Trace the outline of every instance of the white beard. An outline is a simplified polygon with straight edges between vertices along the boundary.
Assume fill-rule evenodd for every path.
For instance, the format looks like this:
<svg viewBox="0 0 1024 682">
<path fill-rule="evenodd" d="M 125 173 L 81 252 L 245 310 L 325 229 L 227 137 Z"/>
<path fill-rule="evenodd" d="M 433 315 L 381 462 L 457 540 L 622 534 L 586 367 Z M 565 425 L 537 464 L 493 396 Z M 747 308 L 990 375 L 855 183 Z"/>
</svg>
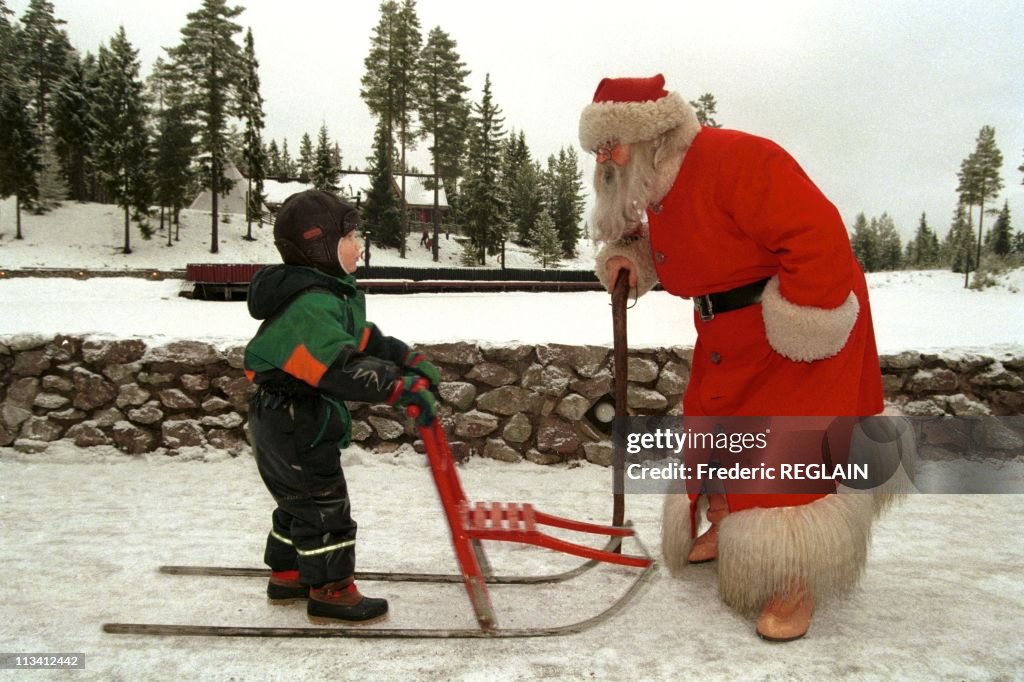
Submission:
<svg viewBox="0 0 1024 682">
<path fill-rule="evenodd" d="M 629 160 L 625 166 L 619 166 L 611 161 L 597 165 L 594 176 L 595 206 L 592 216 L 593 236 L 596 241 L 613 242 L 635 231 L 645 217 L 646 208 L 655 197 L 651 196 L 656 176 L 655 157 L 656 146 L 649 142 L 632 144 Z"/>
</svg>

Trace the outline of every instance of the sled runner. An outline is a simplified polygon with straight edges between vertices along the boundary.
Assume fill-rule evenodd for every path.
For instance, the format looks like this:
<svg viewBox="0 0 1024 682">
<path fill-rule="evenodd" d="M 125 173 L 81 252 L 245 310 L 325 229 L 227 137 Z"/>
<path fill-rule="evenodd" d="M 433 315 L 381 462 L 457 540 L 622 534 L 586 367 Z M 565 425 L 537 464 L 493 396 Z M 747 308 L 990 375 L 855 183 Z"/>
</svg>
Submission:
<svg viewBox="0 0 1024 682">
<path fill-rule="evenodd" d="M 479 628 L 413 628 L 214 626 L 179 624 L 106 623 L 102 628 L 106 633 L 193 636 L 405 638 L 511 638 L 561 635 L 580 632 L 602 622 L 623 608 L 652 573 L 655 564 L 630 525 L 607 526 L 578 521 L 544 513 L 525 503 L 471 503 L 465 495 L 447 439 L 438 419 L 419 430 L 449 528 L 460 573 L 456 575 L 427 573 L 357 573 L 355 579 L 390 581 L 463 583 L 467 591 Z M 587 619 L 565 625 L 535 628 L 499 628 L 487 584 L 530 584 L 560 582 L 577 576 L 601 562 L 644 569 L 621 597 L 605 610 Z M 587 560 L 575 569 L 547 576 L 493 576 L 482 545 L 483 540 L 529 544 L 581 557 Z M 161 572 L 179 575 L 265 577 L 270 573 L 264 569 L 191 566 L 163 566 Z M 543 526 L 607 537 L 608 543 L 602 548 L 573 543 L 543 532 Z M 623 538 L 632 538 L 643 554 L 619 554 Z M 415 408 L 409 408 L 410 416 L 417 416 Z"/>
</svg>

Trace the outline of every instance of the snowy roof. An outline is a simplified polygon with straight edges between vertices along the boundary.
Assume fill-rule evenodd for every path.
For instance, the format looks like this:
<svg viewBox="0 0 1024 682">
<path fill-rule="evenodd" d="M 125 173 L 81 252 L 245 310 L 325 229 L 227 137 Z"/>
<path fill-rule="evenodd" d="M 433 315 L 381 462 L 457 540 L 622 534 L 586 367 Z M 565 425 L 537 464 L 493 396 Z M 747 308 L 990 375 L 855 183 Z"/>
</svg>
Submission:
<svg viewBox="0 0 1024 682">
<path fill-rule="evenodd" d="M 268 179 L 263 182 L 268 204 L 280 205 L 292 194 L 314 188 L 311 184 L 298 181 L 284 181 L 273 179 Z M 406 201 L 408 205 L 432 207 L 434 203 L 433 190 L 428 190 L 425 185 L 426 178 L 406 176 Z M 357 192 L 365 199 L 369 191 L 371 183 L 369 174 L 358 172 L 350 172 L 342 174 L 338 184 L 340 192 L 345 197 L 355 197 Z M 439 207 L 448 207 L 443 187 L 438 194 Z M 396 175 L 396 184 L 400 187 L 401 177 Z"/>
<path fill-rule="evenodd" d="M 264 179 L 264 193 L 268 204 L 277 205 L 281 205 L 290 195 L 313 188 L 312 184 L 307 183 L 303 183 L 297 180 L 291 181 L 282 181 L 274 179 Z"/>
<path fill-rule="evenodd" d="M 426 178 L 411 176 L 406 176 L 405 191 L 406 203 L 411 206 L 433 207 L 434 203 L 434 191 L 426 188 Z M 365 173 L 350 172 L 342 175 L 338 185 L 346 196 L 354 196 L 357 191 L 365 198 L 369 191 L 371 184 L 370 176 Z M 438 194 L 438 203 L 440 207 L 448 207 L 445 191 L 442 186 Z M 395 176 L 395 184 L 401 188 L 401 176 Z"/>
<path fill-rule="evenodd" d="M 234 184 L 229 192 L 218 199 L 218 211 L 223 214 L 230 213 L 245 215 L 246 211 L 246 194 L 248 190 L 247 182 L 234 163 L 228 160 L 224 168 L 224 176 L 230 180 L 234 181 Z M 205 189 L 194 198 L 189 208 L 195 210 L 208 211 L 212 210 L 212 195 L 210 189 Z"/>
</svg>

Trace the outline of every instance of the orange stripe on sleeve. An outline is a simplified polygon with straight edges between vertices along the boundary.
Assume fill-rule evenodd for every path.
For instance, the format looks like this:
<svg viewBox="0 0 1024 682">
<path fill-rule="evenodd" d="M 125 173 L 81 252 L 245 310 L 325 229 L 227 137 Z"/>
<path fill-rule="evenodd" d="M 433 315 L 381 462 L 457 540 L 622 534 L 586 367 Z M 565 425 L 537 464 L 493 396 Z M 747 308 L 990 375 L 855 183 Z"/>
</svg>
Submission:
<svg viewBox="0 0 1024 682">
<path fill-rule="evenodd" d="M 370 340 L 371 336 L 371 327 L 368 325 L 363 328 L 363 330 L 358 350 L 361 352 L 365 350 Z"/>
<path fill-rule="evenodd" d="M 293 352 L 283 366 L 284 371 L 296 377 L 313 386 L 318 386 L 320 380 L 328 368 L 313 356 L 308 350 L 304 344 L 300 344 Z"/>
</svg>

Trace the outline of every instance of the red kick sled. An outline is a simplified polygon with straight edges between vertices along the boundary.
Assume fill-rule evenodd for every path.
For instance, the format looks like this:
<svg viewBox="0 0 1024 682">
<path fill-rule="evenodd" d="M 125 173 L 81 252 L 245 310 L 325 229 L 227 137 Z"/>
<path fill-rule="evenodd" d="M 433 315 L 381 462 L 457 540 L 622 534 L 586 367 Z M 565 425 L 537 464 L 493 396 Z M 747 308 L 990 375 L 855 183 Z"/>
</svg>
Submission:
<svg viewBox="0 0 1024 682">
<path fill-rule="evenodd" d="M 542 532 L 538 527 L 545 526 L 620 539 L 636 535 L 631 527 L 597 525 L 543 513 L 527 503 L 501 503 L 469 502 L 463 490 L 445 434 L 439 420 L 435 419 L 427 426 L 420 426 L 419 432 L 424 444 L 433 476 L 450 529 L 455 553 L 467 591 L 480 627 L 487 632 L 497 628 L 497 620 L 487 589 L 487 577 L 490 567 L 480 541 L 487 540 L 524 543 L 578 556 L 594 561 L 648 569 L 654 564 L 649 556 L 621 554 L 609 548 L 599 549 L 567 541 Z M 414 417 L 419 413 L 414 406 L 407 411 Z"/>
<path fill-rule="evenodd" d="M 182 636 L 397 638 L 511 638 L 562 635 L 584 631 L 606 620 L 626 605 L 653 571 L 654 563 L 629 525 L 605 526 L 568 519 L 544 513 L 525 503 L 470 503 L 464 493 L 447 439 L 439 421 L 435 418 L 430 424 L 419 429 L 450 531 L 460 574 L 356 572 L 355 579 L 367 581 L 464 583 L 480 628 L 413 628 L 229 626 L 177 624 L 107 623 L 102 628 L 107 633 Z M 590 618 L 565 625 L 523 628 L 499 628 L 488 590 L 488 584 L 521 585 L 564 582 L 600 564 L 607 563 L 643 569 L 627 590 L 609 607 Z M 585 558 L 586 562 L 564 573 L 542 576 L 493 576 L 481 543 L 483 540 L 525 543 Z M 160 572 L 175 575 L 228 577 L 232 576 L 268 578 L 268 569 L 203 566 L 162 566 Z M 567 541 L 542 532 L 541 526 L 609 537 L 607 544 L 601 549 Z M 623 538 L 633 538 L 643 555 L 622 554 L 618 551 Z M 410 416 L 416 417 L 417 409 L 410 408 Z"/>
</svg>

